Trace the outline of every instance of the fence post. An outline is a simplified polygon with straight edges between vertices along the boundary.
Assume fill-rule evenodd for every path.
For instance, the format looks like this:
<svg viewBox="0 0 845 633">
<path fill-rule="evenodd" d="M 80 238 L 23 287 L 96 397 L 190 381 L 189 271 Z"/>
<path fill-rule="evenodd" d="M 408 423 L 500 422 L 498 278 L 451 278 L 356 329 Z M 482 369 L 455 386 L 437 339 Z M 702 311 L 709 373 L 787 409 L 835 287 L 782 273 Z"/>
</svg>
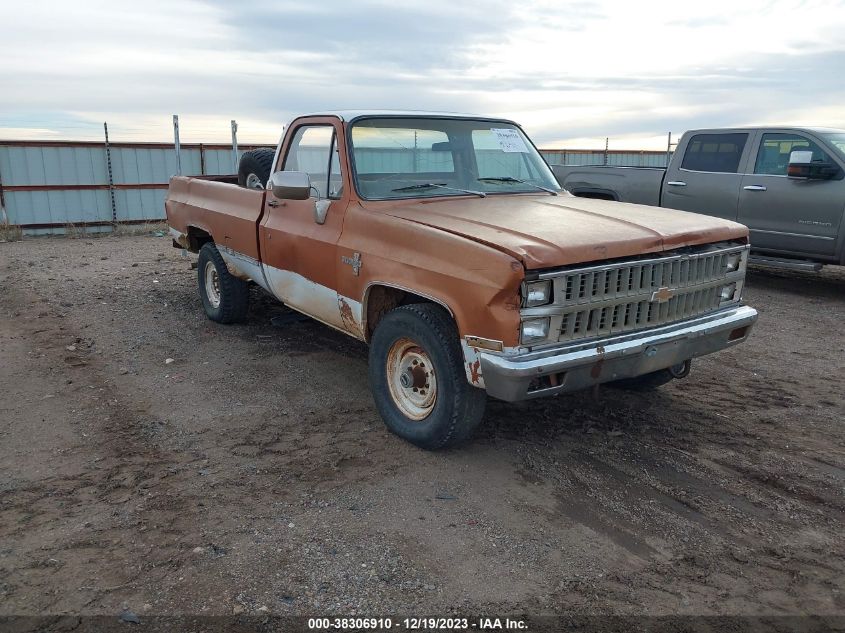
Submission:
<svg viewBox="0 0 845 633">
<path fill-rule="evenodd" d="M 205 175 L 205 155 L 203 142 L 199 144 L 200 159 L 200 163 L 201 175 Z"/>
<path fill-rule="evenodd" d="M 6 211 L 5 200 L 3 189 L 2 179 L 2 175 L 0 173 L 0 217 L 2 217 L 2 225 L 9 225 L 8 216 Z"/>
<path fill-rule="evenodd" d="M 112 224 L 117 225 L 117 214 L 114 187 L 112 161 L 111 156 L 107 122 L 104 122 L 104 126 L 105 146 L 109 189 L 112 217 Z"/>
<path fill-rule="evenodd" d="M 231 120 L 231 134 L 232 138 L 233 158 L 234 173 L 238 173 L 239 162 L 238 153 L 238 147 L 237 134 L 238 126 L 236 120 Z"/>
<path fill-rule="evenodd" d="M 179 119 L 178 115 L 173 115 L 174 141 L 174 146 L 176 158 L 177 166 L 177 175 L 182 176 L 181 161 L 180 147 L 179 126 Z"/>
</svg>

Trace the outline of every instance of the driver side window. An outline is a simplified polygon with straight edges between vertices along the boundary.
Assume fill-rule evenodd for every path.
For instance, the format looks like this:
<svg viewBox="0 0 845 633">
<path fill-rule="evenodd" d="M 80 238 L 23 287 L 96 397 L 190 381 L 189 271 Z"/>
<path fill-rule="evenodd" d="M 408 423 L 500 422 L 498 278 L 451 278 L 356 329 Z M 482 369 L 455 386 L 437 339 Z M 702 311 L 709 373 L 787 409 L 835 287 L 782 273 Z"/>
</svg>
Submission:
<svg viewBox="0 0 845 633">
<path fill-rule="evenodd" d="M 802 136 L 792 134 L 774 133 L 768 133 L 763 135 L 757 157 L 754 173 L 764 175 L 775 175 L 786 176 L 790 156 L 792 151 L 812 151 L 812 162 L 832 162 L 825 152 L 814 142 Z"/>
<path fill-rule="evenodd" d="M 342 181 L 339 157 L 334 128 L 329 125 L 316 125 L 314 126 L 303 126 L 297 129 L 289 147 L 283 166 L 284 171 L 300 171 L 308 174 L 312 184 L 312 197 L 322 198 L 339 198 L 342 190 Z"/>
</svg>

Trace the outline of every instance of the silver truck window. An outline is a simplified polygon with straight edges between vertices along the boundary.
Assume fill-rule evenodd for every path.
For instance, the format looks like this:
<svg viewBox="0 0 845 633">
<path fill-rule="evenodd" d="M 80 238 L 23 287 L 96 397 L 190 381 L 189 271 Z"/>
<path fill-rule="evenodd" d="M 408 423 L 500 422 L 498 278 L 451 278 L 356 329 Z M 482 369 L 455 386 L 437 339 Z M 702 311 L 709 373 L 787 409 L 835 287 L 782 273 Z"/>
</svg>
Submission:
<svg viewBox="0 0 845 633">
<path fill-rule="evenodd" d="M 800 135 L 783 133 L 765 133 L 762 138 L 758 152 L 754 172 L 756 174 L 786 176 L 790 155 L 793 150 L 812 151 L 812 162 L 832 162 L 829 156 L 813 141 Z"/>
<path fill-rule="evenodd" d="M 737 173 L 741 157 L 748 137 L 747 133 L 729 133 L 725 134 L 699 134 L 692 137 L 687 146 L 680 168 L 695 171 L 726 173 Z"/>
<path fill-rule="evenodd" d="M 318 198 L 339 197 L 342 184 L 339 160 L 337 156 L 334 129 L 331 125 L 301 126 L 295 133 L 288 150 L 283 167 L 287 171 L 302 171 L 309 175 L 312 186 L 312 193 Z"/>
<path fill-rule="evenodd" d="M 828 133 L 823 133 L 821 136 L 831 144 L 844 160 L 845 158 L 845 132 L 830 132 Z"/>
</svg>

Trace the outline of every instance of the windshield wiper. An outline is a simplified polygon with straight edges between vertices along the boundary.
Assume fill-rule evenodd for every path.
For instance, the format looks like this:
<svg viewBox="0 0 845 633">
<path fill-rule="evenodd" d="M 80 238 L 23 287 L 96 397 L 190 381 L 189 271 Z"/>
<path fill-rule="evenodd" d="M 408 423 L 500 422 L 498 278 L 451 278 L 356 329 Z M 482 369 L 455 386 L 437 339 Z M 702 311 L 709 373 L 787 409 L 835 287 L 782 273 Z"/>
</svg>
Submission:
<svg viewBox="0 0 845 633">
<path fill-rule="evenodd" d="M 452 187 L 441 183 L 423 183 L 392 189 L 391 192 L 399 192 L 416 190 L 420 189 L 439 188 L 450 190 L 457 191 L 474 195 L 484 198 L 487 194 L 483 192 Z"/>
<path fill-rule="evenodd" d="M 559 193 L 551 189 L 520 179 L 507 176 L 509 177 L 492 177 L 478 178 L 478 181 L 483 182 L 519 183 L 528 185 L 535 188 L 549 193 L 556 196 Z"/>
</svg>

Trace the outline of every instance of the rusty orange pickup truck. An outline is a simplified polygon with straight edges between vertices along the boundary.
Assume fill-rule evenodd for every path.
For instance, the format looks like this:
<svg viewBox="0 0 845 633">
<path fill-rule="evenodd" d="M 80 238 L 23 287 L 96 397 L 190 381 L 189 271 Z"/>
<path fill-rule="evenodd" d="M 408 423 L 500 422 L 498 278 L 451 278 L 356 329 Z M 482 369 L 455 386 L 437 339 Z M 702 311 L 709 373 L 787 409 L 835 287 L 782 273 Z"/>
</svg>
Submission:
<svg viewBox="0 0 845 633">
<path fill-rule="evenodd" d="M 741 302 L 749 250 L 747 227 L 719 218 L 660 208 L 574 197 L 562 189 L 531 141 L 515 122 L 496 118 L 432 113 L 342 111 L 304 116 L 292 121 L 274 153 L 245 156 L 238 186 L 235 177 L 207 178 L 173 177 L 165 207 L 175 246 L 198 253 L 198 290 L 208 318 L 225 324 L 245 319 L 253 283 L 286 305 L 369 344 L 369 380 L 377 408 L 390 430 L 418 446 L 434 450 L 467 440 L 482 419 L 487 395 L 508 401 L 550 396 L 607 382 L 619 388 L 649 389 L 689 374 L 691 359 L 741 343 L 748 337 L 758 313 Z"/>
</svg>

